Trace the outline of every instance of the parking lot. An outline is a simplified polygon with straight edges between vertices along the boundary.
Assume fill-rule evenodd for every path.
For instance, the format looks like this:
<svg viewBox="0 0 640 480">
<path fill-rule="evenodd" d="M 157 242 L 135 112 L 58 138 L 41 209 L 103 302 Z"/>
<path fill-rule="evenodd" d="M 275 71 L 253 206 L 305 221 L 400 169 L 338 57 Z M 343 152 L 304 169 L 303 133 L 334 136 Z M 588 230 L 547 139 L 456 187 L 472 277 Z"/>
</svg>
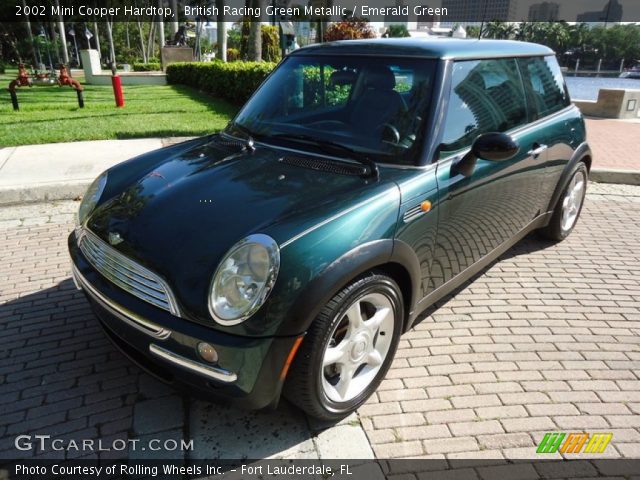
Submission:
<svg viewBox="0 0 640 480">
<path fill-rule="evenodd" d="M 640 458 L 640 187 L 591 184 L 581 219 L 571 237 L 557 246 L 530 236 L 451 297 L 439 302 L 402 340 L 395 363 L 373 399 L 350 418 L 331 428 L 311 422 L 284 402 L 276 412 L 243 412 L 193 399 L 155 381 L 123 357 L 104 337 L 83 297 L 72 283 L 65 240 L 72 227 L 76 201 L 0 207 L 0 458 L 31 456 L 38 452 L 14 449 L 15 435 L 46 434 L 67 439 L 102 439 L 103 443 L 132 438 L 194 439 L 194 450 L 161 452 L 163 456 L 198 458 L 332 458 L 346 457 L 529 458 L 535 456 L 535 445 L 548 431 L 613 432 L 613 438 L 604 456 Z M 149 457 L 155 452 L 128 449 L 97 452 L 47 451 L 45 456 Z"/>
</svg>

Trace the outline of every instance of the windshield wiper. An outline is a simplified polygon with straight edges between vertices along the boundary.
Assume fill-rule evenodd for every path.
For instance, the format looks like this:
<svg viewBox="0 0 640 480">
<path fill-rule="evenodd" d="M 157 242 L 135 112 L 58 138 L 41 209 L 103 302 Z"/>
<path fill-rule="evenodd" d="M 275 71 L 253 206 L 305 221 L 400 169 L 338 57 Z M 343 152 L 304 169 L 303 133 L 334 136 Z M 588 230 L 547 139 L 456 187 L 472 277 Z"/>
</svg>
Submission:
<svg viewBox="0 0 640 480">
<path fill-rule="evenodd" d="M 249 151 L 255 151 L 254 138 L 255 134 L 247 127 L 236 122 L 230 122 L 229 126 L 238 130 L 243 133 L 246 137 L 245 141 L 244 150 Z"/>
<path fill-rule="evenodd" d="M 368 176 L 375 178 L 379 178 L 379 170 L 377 164 L 366 154 L 346 146 L 340 143 L 327 140 L 318 139 L 310 135 L 302 134 L 292 134 L 278 133 L 270 136 L 277 138 L 290 139 L 294 141 L 299 141 L 314 145 L 326 153 L 331 154 L 341 153 L 354 160 L 364 165 L 368 168 Z"/>
</svg>

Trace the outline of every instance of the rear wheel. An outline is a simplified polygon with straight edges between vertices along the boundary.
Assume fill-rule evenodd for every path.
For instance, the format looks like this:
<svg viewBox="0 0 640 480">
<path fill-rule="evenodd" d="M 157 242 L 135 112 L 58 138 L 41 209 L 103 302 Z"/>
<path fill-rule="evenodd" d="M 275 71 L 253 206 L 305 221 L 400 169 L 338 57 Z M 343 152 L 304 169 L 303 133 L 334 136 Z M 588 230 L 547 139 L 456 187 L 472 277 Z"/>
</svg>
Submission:
<svg viewBox="0 0 640 480">
<path fill-rule="evenodd" d="M 384 275 L 371 273 L 355 281 L 332 298 L 317 317 L 306 336 L 293 364 L 285 386 L 285 395 L 295 404 L 311 416 L 325 420 L 337 420 L 354 411 L 368 399 L 383 379 L 395 354 L 402 328 L 404 311 L 400 289 L 392 279 Z"/>
<path fill-rule="evenodd" d="M 552 240 L 559 241 L 564 240 L 571 232 L 575 226 L 581 212 L 586 192 L 588 172 L 585 164 L 581 162 L 577 165 L 554 210 L 548 226 L 540 231 L 546 237 Z"/>
</svg>

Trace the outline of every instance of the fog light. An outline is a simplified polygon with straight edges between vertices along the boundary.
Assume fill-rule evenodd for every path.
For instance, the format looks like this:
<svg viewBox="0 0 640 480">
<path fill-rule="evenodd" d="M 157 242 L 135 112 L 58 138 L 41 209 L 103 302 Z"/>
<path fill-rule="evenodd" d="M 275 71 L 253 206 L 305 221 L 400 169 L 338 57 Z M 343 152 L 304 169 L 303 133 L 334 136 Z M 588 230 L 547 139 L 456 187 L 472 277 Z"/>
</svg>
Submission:
<svg viewBox="0 0 640 480">
<path fill-rule="evenodd" d="M 217 363 L 218 359 L 218 355 L 214 347 L 207 343 L 202 342 L 197 345 L 197 350 L 200 357 L 204 360 L 210 363 Z"/>
</svg>

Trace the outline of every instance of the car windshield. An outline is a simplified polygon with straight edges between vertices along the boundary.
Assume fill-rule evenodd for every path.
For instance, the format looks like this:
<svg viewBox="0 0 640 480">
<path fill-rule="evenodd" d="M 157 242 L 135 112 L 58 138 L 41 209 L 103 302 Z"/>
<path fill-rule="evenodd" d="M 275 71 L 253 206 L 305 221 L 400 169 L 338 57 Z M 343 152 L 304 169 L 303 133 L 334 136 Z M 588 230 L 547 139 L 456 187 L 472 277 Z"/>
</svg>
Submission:
<svg viewBox="0 0 640 480">
<path fill-rule="evenodd" d="M 233 132 L 233 127 L 257 140 L 279 145 L 318 148 L 326 152 L 328 145 L 337 156 L 365 156 L 370 160 L 387 163 L 408 165 L 415 164 L 424 136 L 424 121 L 431 96 L 436 61 L 416 58 L 393 58 L 316 55 L 318 56 L 294 55 L 284 61 L 240 111 L 228 131 Z"/>
</svg>

